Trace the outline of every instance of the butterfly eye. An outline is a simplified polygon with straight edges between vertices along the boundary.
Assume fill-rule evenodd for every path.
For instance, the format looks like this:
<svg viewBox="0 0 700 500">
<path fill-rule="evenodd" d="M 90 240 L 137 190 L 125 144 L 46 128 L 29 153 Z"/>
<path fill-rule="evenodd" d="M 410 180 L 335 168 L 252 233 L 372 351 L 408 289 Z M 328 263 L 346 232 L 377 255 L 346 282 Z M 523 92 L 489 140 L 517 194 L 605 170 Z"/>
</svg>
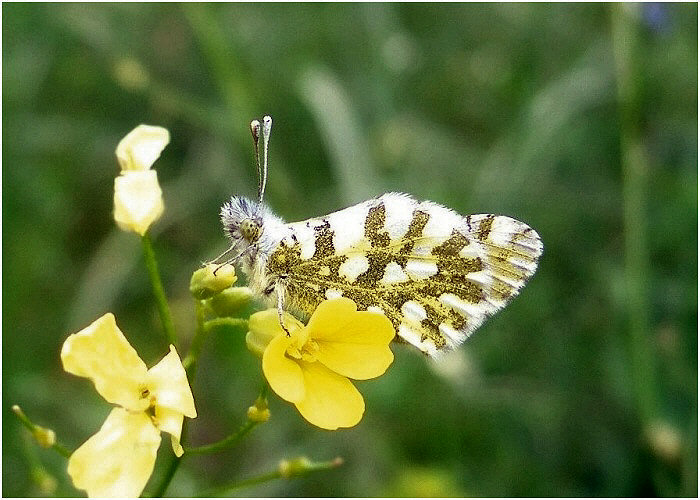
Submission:
<svg viewBox="0 0 700 500">
<path fill-rule="evenodd" d="M 243 219 L 240 225 L 240 232 L 244 239 L 251 243 L 257 240 L 260 236 L 261 228 L 259 223 L 252 219 Z"/>
</svg>

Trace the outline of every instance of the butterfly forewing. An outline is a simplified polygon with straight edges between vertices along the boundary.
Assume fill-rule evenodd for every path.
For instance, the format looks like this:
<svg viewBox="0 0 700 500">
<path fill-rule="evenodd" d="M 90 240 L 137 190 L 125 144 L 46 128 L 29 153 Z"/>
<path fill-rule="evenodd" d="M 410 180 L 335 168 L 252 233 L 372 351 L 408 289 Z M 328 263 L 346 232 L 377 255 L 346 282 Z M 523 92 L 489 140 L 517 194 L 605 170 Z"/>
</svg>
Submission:
<svg viewBox="0 0 700 500">
<path fill-rule="evenodd" d="M 392 322 L 400 338 L 427 353 L 433 355 L 458 345 L 489 316 L 504 306 L 519 290 L 535 270 L 543 247 L 537 233 L 525 224 L 508 217 L 485 214 L 464 216 L 430 201 L 418 202 L 406 194 L 390 193 L 323 217 L 287 225 L 289 233 L 269 255 L 266 264 L 266 274 L 277 277 L 284 287 L 286 303 L 309 315 L 323 299 L 340 296 L 350 297 L 363 310 L 381 310 Z"/>
</svg>

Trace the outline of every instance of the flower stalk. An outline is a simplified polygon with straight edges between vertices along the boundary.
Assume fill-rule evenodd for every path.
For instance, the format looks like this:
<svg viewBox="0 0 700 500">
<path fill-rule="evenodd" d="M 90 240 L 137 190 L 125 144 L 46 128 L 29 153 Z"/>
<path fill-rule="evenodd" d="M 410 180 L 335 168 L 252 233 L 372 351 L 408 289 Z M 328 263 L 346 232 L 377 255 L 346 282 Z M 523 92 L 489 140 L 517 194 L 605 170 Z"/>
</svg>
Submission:
<svg viewBox="0 0 700 500">
<path fill-rule="evenodd" d="M 264 412 L 267 408 L 267 402 L 266 398 L 268 389 L 268 385 L 265 383 L 262 388 L 260 394 L 255 403 L 249 410 L 248 414 L 248 420 L 236 431 L 220 441 L 207 445 L 197 447 L 185 448 L 186 455 L 196 455 L 216 453 L 232 447 L 239 443 L 245 436 L 257 426 L 268 419 L 258 418 L 256 413 L 249 411 L 254 408 L 258 410 L 258 414 Z"/>
<path fill-rule="evenodd" d="M 315 472 L 337 468 L 343 464 L 343 460 L 340 456 L 332 460 L 320 462 L 313 462 L 305 457 L 300 457 L 290 460 L 282 460 L 277 468 L 264 474 L 235 482 L 229 484 L 206 492 L 203 496 L 224 496 L 229 494 L 235 490 L 260 484 L 277 479 L 290 479 L 300 477 Z"/>
<path fill-rule="evenodd" d="M 162 324 L 169 343 L 174 345 L 179 348 L 178 341 L 172 317 L 158 269 L 157 261 L 155 255 L 149 233 L 147 232 L 141 237 L 145 261 Z"/>
</svg>

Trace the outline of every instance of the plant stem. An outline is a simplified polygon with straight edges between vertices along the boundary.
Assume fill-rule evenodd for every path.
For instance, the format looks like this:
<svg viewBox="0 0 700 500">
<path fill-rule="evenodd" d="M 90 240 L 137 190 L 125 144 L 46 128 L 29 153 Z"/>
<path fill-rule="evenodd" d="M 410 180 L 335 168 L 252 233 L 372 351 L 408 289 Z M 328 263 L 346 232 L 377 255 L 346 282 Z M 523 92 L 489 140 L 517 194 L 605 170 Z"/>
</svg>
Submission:
<svg viewBox="0 0 700 500">
<path fill-rule="evenodd" d="M 271 480 L 280 479 L 289 479 L 303 476 L 309 473 L 336 468 L 343 464 L 343 460 L 339 457 L 333 460 L 322 462 L 310 462 L 304 458 L 304 465 L 295 469 L 286 469 L 281 465 L 276 469 L 261 475 L 231 483 L 205 492 L 202 496 L 209 497 L 218 496 L 222 496 L 231 492 L 231 491 L 263 483 Z"/>
<path fill-rule="evenodd" d="M 649 286 L 648 269 L 649 263 L 646 221 L 647 217 L 645 200 L 649 167 L 642 138 L 639 82 L 641 78 L 638 64 L 639 20 L 640 14 L 632 4 L 614 4 L 612 8 L 612 38 L 616 67 L 620 125 L 620 139 L 623 191 L 623 209 L 625 264 L 625 281 L 631 373 L 638 409 L 643 425 L 649 425 L 657 415 L 658 401 L 656 382 L 656 367 L 650 330 L 648 290 Z"/>
<path fill-rule="evenodd" d="M 242 425 L 240 429 L 227 437 L 217 442 L 211 444 L 198 447 L 186 448 L 185 453 L 194 455 L 214 453 L 231 447 L 238 443 L 240 440 L 259 424 L 264 422 L 249 419 Z M 268 391 L 268 385 L 266 381 L 262 385 L 260 393 L 256 402 L 262 400 L 266 402 L 266 398 Z"/>
<path fill-rule="evenodd" d="M 193 382 L 196 374 L 198 359 L 206 337 L 209 330 L 205 328 L 204 319 L 204 309 L 201 300 L 195 300 L 196 328 L 190 347 L 189 351 L 183 362 L 183 366 L 185 367 L 190 385 Z"/>
<path fill-rule="evenodd" d="M 281 472 L 278 470 L 274 470 L 265 474 L 235 482 L 222 487 L 216 488 L 204 493 L 202 496 L 209 497 L 221 496 L 232 491 L 246 487 L 257 485 L 268 481 L 282 478 Z"/>
<path fill-rule="evenodd" d="M 150 237 L 147 231 L 142 237 L 142 243 L 145 261 L 149 274 L 159 313 L 167 339 L 172 344 L 177 348 L 179 347 L 172 317 L 158 269 L 157 262 Z"/>
<path fill-rule="evenodd" d="M 162 480 L 153 493 L 152 497 L 158 498 L 163 497 L 179 466 L 181 461 L 182 457 L 172 456 L 169 464 L 165 474 Z"/>
<path fill-rule="evenodd" d="M 177 470 L 181 462 L 184 455 L 179 457 L 171 454 L 170 462 L 166 471 L 159 485 L 155 488 L 154 493 L 150 496 L 155 497 L 163 497 Z M 181 444 L 183 443 L 186 436 L 188 419 L 184 419 L 180 439 Z"/>
<path fill-rule="evenodd" d="M 206 454 L 215 453 L 231 447 L 238 443 L 241 439 L 260 423 L 255 421 L 247 420 L 240 429 L 222 440 L 211 444 L 198 447 L 189 448 L 185 448 L 186 454 L 191 455 Z"/>
</svg>

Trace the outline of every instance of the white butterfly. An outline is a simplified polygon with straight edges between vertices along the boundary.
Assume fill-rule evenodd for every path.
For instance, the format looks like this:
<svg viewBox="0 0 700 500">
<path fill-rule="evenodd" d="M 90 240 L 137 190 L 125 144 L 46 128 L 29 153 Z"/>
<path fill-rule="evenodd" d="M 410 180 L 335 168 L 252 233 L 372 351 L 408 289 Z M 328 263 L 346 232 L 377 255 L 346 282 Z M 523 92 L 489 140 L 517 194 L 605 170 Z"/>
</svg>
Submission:
<svg viewBox="0 0 700 500">
<path fill-rule="evenodd" d="M 400 339 L 433 356 L 459 345 L 489 316 L 505 306 L 535 272 L 543 246 L 538 234 L 527 225 L 509 217 L 487 214 L 464 216 L 431 201 L 418 201 L 406 194 L 389 193 L 325 216 L 287 224 L 262 202 L 267 174 L 267 151 L 272 119 L 266 115 L 262 125 L 255 119 L 251 124 L 259 172 L 258 202 L 234 195 L 221 209 L 221 220 L 232 245 L 216 261 L 232 251 L 237 253 L 226 263 L 240 263 L 254 292 L 276 304 L 282 321 L 284 309 L 292 309 L 309 316 L 324 299 L 342 296 L 355 300 L 359 310 L 372 310 L 384 313 L 392 322 Z M 262 131 L 263 161 L 261 166 L 258 143 Z"/>
</svg>

